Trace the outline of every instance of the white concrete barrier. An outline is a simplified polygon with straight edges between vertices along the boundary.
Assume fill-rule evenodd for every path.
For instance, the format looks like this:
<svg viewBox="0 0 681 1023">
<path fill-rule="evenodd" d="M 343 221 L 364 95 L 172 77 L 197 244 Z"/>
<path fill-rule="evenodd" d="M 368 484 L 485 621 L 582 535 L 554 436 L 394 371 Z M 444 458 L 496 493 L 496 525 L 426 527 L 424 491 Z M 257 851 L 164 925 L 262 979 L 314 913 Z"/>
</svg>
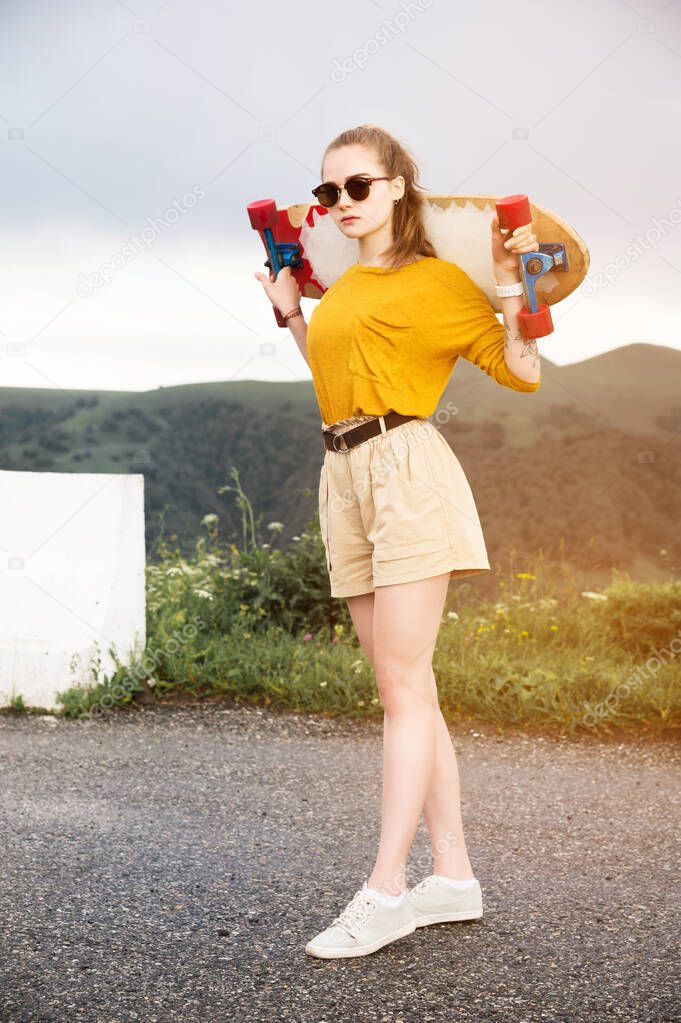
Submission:
<svg viewBox="0 0 681 1023">
<path fill-rule="evenodd" d="M 144 475 L 0 471 L 0 705 L 7 705 L 19 694 L 26 706 L 57 710 L 56 694 L 75 685 L 91 685 L 117 670 L 110 648 L 125 665 L 133 655 L 142 656 L 146 642 L 145 593 Z"/>
</svg>

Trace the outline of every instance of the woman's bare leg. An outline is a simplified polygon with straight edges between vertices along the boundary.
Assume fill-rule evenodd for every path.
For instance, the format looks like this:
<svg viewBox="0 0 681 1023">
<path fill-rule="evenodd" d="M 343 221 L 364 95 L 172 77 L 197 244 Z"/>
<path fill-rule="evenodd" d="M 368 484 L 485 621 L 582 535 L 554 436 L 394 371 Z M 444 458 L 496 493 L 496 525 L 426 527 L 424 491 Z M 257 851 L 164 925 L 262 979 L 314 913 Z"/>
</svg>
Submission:
<svg viewBox="0 0 681 1023">
<path fill-rule="evenodd" d="M 433 857 L 432 872 L 462 880 L 475 877 L 470 863 L 464 839 L 461 809 L 459 772 L 455 753 L 447 725 L 438 703 L 435 677 L 431 665 L 431 685 L 432 699 L 437 705 L 437 736 L 435 760 L 423 809 L 423 815 L 428 829 Z"/>
<path fill-rule="evenodd" d="M 384 712 L 382 819 L 378 854 L 369 881 L 370 886 L 394 894 L 404 890 L 406 883 L 406 862 L 424 804 L 435 760 L 437 733 L 437 702 L 433 703 L 431 676 L 431 663 L 449 580 L 449 572 L 413 582 L 377 587 L 374 592 L 372 646 L 376 681 Z"/>
<path fill-rule="evenodd" d="M 474 876 L 466 850 L 461 813 L 459 777 L 455 753 L 447 726 L 438 704 L 436 683 L 431 663 L 429 698 L 432 706 L 436 707 L 437 722 L 435 756 L 423 807 L 424 818 L 428 828 L 433 854 L 433 872 L 461 879 Z M 374 626 L 374 592 L 347 598 L 348 608 L 360 643 L 370 663 L 375 669 L 373 644 Z"/>
</svg>

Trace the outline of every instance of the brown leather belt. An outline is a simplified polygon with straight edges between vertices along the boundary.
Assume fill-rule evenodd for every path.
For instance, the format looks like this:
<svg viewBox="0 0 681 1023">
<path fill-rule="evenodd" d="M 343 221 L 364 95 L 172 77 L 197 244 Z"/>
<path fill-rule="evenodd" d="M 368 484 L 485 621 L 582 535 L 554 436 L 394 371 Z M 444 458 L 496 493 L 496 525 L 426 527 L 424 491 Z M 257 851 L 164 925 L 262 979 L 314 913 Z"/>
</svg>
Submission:
<svg viewBox="0 0 681 1023">
<path fill-rule="evenodd" d="M 413 419 L 423 418 L 413 415 L 403 415 L 392 410 L 381 417 L 363 423 L 342 433 L 336 434 L 328 430 L 322 431 L 326 449 L 340 452 L 352 448 L 382 432 L 380 420 L 382 418 L 387 430 Z M 346 446 L 342 446 L 344 441 Z"/>
</svg>

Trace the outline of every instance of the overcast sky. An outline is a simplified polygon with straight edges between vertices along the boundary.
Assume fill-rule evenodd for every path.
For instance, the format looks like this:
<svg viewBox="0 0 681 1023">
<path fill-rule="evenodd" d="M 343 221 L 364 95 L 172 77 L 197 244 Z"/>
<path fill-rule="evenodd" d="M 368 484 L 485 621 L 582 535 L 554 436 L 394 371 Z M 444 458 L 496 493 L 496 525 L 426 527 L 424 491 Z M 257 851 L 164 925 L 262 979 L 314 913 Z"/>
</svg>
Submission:
<svg viewBox="0 0 681 1023">
<path fill-rule="evenodd" d="M 342 129 L 368 121 L 382 125 L 406 142 L 421 165 L 421 183 L 433 192 L 509 194 L 522 191 L 575 226 L 592 254 L 589 284 L 554 309 L 555 333 L 539 347 L 556 364 L 567 364 L 631 342 L 643 341 L 680 348 L 681 188 L 678 129 L 681 110 L 681 0 L 630 3 L 622 0 L 576 0 L 570 4 L 369 0 L 332 3 L 109 0 L 22 3 L 5 0 L 0 5 L 0 162 L 3 200 L 0 236 L 0 384 L 6 386 L 143 390 L 190 382 L 254 379 L 299 380 L 310 376 L 288 330 L 280 330 L 253 271 L 262 269 L 264 251 L 244 212 L 248 201 L 271 197 L 281 205 L 309 200 L 325 144 Z M 88 295 L 82 283 L 159 216 L 169 221 L 139 253 Z M 260 354 L 262 342 L 275 342 L 274 354 Z M 611 278 L 604 286 L 595 279 L 602 270 Z"/>
</svg>

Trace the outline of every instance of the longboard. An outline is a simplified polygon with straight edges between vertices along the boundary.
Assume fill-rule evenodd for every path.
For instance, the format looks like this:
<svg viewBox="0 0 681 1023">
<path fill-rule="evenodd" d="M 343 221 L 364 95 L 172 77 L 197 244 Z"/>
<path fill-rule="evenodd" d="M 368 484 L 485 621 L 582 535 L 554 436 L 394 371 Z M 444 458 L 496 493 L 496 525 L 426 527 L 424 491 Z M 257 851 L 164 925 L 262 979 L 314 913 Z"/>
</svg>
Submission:
<svg viewBox="0 0 681 1023">
<path fill-rule="evenodd" d="M 501 300 L 496 296 L 490 242 L 490 224 L 495 212 L 499 212 L 500 226 L 513 228 L 531 222 L 539 243 L 538 252 L 519 255 L 519 266 L 525 287 L 527 315 L 523 324 L 525 336 L 541 337 L 553 330 L 548 306 L 563 300 L 579 286 L 589 267 L 589 252 L 583 240 L 571 226 L 551 211 L 521 195 L 512 196 L 427 194 L 424 199 L 423 214 L 424 227 L 438 257 L 454 263 L 466 272 L 484 292 L 495 311 L 501 312 Z M 303 296 L 318 299 L 358 258 L 358 240 L 344 236 L 323 206 L 301 202 L 278 209 L 274 200 L 261 200 L 248 205 L 250 223 L 260 234 L 268 255 L 265 266 L 275 269 L 275 276 L 283 266 L 289 265 Z M 285 326 L 276 309 L 277 322 Z"/>
</svg>

